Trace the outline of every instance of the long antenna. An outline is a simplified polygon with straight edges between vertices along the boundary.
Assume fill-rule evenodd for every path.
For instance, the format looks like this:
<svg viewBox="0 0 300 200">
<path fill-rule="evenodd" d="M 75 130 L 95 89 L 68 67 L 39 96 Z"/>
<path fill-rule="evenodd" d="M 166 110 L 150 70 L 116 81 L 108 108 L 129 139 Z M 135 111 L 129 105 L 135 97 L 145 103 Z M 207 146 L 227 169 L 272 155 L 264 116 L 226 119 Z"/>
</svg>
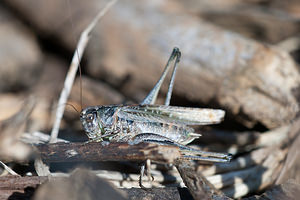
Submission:
<svg viewBox="0 0 300 200">
<path fill-rule="evenodd" d="M 79 64 L 79 70 L 80 84 L 80 108 L 81 112 L 83 108 L 83 97 L 82 82 L 82 74 L 81 67 Z"/>
<path fill-rule="evenodd" d="M 64 83 L 64 87 L 60 95 L 59 102 L 58 100 L 58 105 L 62 105 L 57 108 L 55 121 L 52 129 L 49 143 L 56 143 L 60 125 L 60 124 L 64 111 L 65 107 L 65 103 L 66 103 L 72 87 L 75 77 L 77 71 L 84 51 L 89 40 L 91 35 L 90 34 L 93 29 L 99 20 L 104 16 L 111 6 L 112 6 L 119 0 L 113 0 L 109 2 L 105 5 L 105 6 L 96 16 L 93 20 L 86 28 L 82 33 L 78 42 L 77 45 L 75 52 L 73 56 L 71 64 Z"/>
<path fill-rule="evenodd" d="M 83 102 L 82 85 L 82 70 L 81 66 L 80 61 L 81 60 L 79 56 L 78 50 L 76 48 L 75 52 L 77 56 L 79 61 L 78 66 L 79 70 L 80 86 L 80 110 L 84 109 L 83 108 Z M 70 19 L 71 27 L 73 31 L 74 29 L 74 24 L 72 19 L 72 15 L 71 8 L 70 0 L 67 0 L 68 8 Z M 73 41 L 76 42 L 76 40 L 74 36 L 74 34 L 72 34 L 73 38 Z"/>
</svg>

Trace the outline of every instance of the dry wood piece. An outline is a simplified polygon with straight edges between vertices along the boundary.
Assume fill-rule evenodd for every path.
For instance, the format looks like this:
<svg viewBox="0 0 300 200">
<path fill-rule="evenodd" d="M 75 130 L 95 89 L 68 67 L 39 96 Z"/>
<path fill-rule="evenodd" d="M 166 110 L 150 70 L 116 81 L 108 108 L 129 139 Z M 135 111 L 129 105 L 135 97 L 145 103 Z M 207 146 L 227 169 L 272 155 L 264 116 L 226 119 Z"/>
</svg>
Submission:
<svg viewBox="0 0 300 200">
<path fill-rule="evenodd" d="M 175 159 L 178 159 L 181 155 L 178 147 L 170 146 L 161 146 L 153 144 L 147 143 L 140 143 L 135 145 L 131 145 L 127 143 L 112 143 L 106 144 L 105 142 L 101 143 L 95 142 L 91 142 L 89 143 L 65 143 L 45 144 L 36 146 L 43 161 L 48 162 L 61 162 L 84 161 L 129 161 L 127 160 L 136 161 L 144 161 L 147 159 L 158 162 L 169 163 L 173 163 Z"/>
<path fill-rule="evenodd" d="M 300 184 L 296 182 L 295 182 L 292 178 L 285 183 L 270 189 L 265 192 L 261 195 L 253 197 L 247 198 L 244 200 L 251 200 L 255 198 L 257 200 L 290 200 L 299 199 L 300 191 Z"/>
<path fill-rule="evenodd" d="M 194 165 L 193 167 L 190 161 L 178 161 L 177 163 L 176 161 L 176 166 L 185 184 L 188 188 L 194 199 L 222 199 L 226 200 L 231 198 L 226 197 L 222 192 L 218 190 L 209 182 L 207 180 L 202 174 L 200 171 L 196 171 Z"/>
<path fill-rule="evenodd" d="M 35 187 L 45 182 L 45 181 L 49 179 L 46 177 L 39 177 L 37 176 L 27 177 L 13 176 L 10 175 L 6 176 L 0 177 L 0 190 L 22 190 L 27 187 Z"/>
<path fill-rule="evenodd" d="M 191 196 L 186 188 L 182 188 L 171 187 L 167 188 L 152 188 L 151 190 L 147 191 L 144 190 L 139 188 L 123 189 L 121 190 L 124 191 L 128 194 L 128 198 L 131 200 L 138 200 L 142 199 L 149 200 L 188 200 L 192 199 L 192 196 Z"/>
<path fill-rule="evenodd" d="M 48 177 L 36 177 L 38 176 L 30 177 L 9 176 L 2 176 L 4 177 L 0 177 L 0 199 L 30 199 L 31 196 L 32 198 L 33 193 L 33 189 L 48 180 Z"/>
</svg>

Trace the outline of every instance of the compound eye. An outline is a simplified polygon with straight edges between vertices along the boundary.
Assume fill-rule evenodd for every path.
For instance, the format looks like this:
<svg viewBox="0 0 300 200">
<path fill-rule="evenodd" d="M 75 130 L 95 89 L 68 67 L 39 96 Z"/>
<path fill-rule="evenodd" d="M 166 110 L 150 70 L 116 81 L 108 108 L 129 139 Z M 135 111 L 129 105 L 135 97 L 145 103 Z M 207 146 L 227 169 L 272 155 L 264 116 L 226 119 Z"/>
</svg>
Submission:
<svg viewBox="0 0 300 200">
<path fill-rule="evenodd" d="M 94 114 L 93 113 L 89 113 L 88 115 L 87 113 L 86 120 L 88 122 L 93 122 L 94 118 Z"/>
</svg>

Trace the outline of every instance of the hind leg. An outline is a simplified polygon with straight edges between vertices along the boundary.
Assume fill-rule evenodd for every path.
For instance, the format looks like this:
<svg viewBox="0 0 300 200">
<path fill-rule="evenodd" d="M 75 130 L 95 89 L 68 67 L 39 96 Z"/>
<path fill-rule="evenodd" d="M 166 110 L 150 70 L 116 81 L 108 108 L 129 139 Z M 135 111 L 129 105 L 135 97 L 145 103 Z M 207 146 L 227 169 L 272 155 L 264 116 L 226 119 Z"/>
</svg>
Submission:
<svg viewBox="0 0 300 200">
<path fill-rule="evenodd" d="M 140 170 L 139 185 L 142 189 L 146 189 L 147 190 L 152 188 L 147 188 L 143 185 L 143 181 L 142 179 L 144 175 L 147 175 L 148 179 L 148 181 L 153 181 L 154 179 L 154 178 L 151 174 L 151 160 L 149 159 L 147 159 L 146 162 L 144 162 L 141 166 Z"/>
<path fill-rule="evenodd" d="M 212 162 L 229 162 L 232 158 L 231 154 L 221 153 L 211 152 L 201 151 L 184 145 L 180 144 L 160 135 L 151 133 L 142 133 L 137 135 L 136 135 L 133 139 L 131 143 L 136 144 L 142 142 L 152 143 L 162 145 L 167 145 L 176 146 L 180 148 L 180 152 L 182 153 L 182 157 L 178 159 L 183 160 L 198 160 Z M 140 188 L 147 189 L 149 188 L 144 187 L 142 183 L 142 177 L 144 176 L 145 170 L 145 162 L 141 167 L 141 171 L 139 181 Z M 150 171 L 150 167 L 151 166 L 147 166 L 147 173 L 148 177 L 149 177 L 151 173 Z M 149 165 L 150 165 L 150 159 L 149 161 Z"/>
<path fill-rule="evenodd" d="M 213 162 L 228 162 L 232 159 L 232 155 L 227 153 L 223 153 L 209 152 L 199 150 L 183 145 L 171 140 L 170 139 L 160 135 L 151 133 L 143 133 L 136 135 L 133 139 L 133 143 L 145 142 L 158 144 L 161 145 L 167 145 L 176 146 L 180 148 L 180 153 L 181 151 L 182 155 L 181 159 L 198 160 L 208 161 Z"/>
<path fill-rule="evenodd" d="M 143 105 L 151 105 L 155 104 L 157 97 L 158 93 L 165 78 L 171 66 L 171 62 L 175 59 L 175 62 L 171 78 L 169 85 L 168 91 L 165 102 L 165 105 L 169 105 L 173 88 L 176 72 L 178 66 L 177 64 L 179 63 L 181 55 L 181 53 L 179 49 L 175 47 L 173 50 L 165 68 L 161 76 L 153 88 L 147 96 L 140 104 Z"/>
<path fill-rule="evenodd" d="M 171 66 L 171 62 L 175 59 L 173 70 L 171 77 L 167 94 L 165 101 L 165 105 L 169 105 L 173 88 L 176 72 L 181 55 L 181 53 L 179 49 L 175 47 L 172 52 L 167 63 L 165 68 L 161 76 L 153 88 L 143 101 L 139 104 L 144 105 L 150 104 L 155 104 L 157 97 L 158 93 L 165 78 Z M 139 180 L 139 184 L 141 188 L 145 189 L 145 188 L 142 184 L 142 178 L 144 174 L 145 170 L 145 165 L 144 163 L 141 167 L 141 171 Z M 150 170 L 150 165 L 152 164 L 149 164 L 149 167 L 146 167 L 148 178 L 148 180 L 151 175 Z M 150 161 L 150 160 L 147 160 L 147 163 L 152 163 Z"/>
</svg>

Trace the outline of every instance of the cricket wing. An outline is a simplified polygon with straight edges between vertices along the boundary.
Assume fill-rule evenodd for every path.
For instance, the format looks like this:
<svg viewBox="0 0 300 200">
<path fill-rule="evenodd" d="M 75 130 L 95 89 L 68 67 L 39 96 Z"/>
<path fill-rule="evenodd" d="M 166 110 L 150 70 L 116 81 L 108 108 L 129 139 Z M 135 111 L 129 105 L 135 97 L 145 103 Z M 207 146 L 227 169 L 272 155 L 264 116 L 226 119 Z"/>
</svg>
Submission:
<svg viewBox="0 0 300 200">
<path fill-rule="evenodd" d="M 223 110 L 215 109 L 192 108 L 186 107 L 168 106 L 160 105 L 139 105 L 135 106 L 125 106 L 121 108 L 118 114 L 119 117 L 129 119 L 135 121 L 151 122 L 172 123 L 180 124 L 185 125 L 202 125 L 215 124 L 219 123 L 223 120 L 225 113 Z"/>
</svg>

